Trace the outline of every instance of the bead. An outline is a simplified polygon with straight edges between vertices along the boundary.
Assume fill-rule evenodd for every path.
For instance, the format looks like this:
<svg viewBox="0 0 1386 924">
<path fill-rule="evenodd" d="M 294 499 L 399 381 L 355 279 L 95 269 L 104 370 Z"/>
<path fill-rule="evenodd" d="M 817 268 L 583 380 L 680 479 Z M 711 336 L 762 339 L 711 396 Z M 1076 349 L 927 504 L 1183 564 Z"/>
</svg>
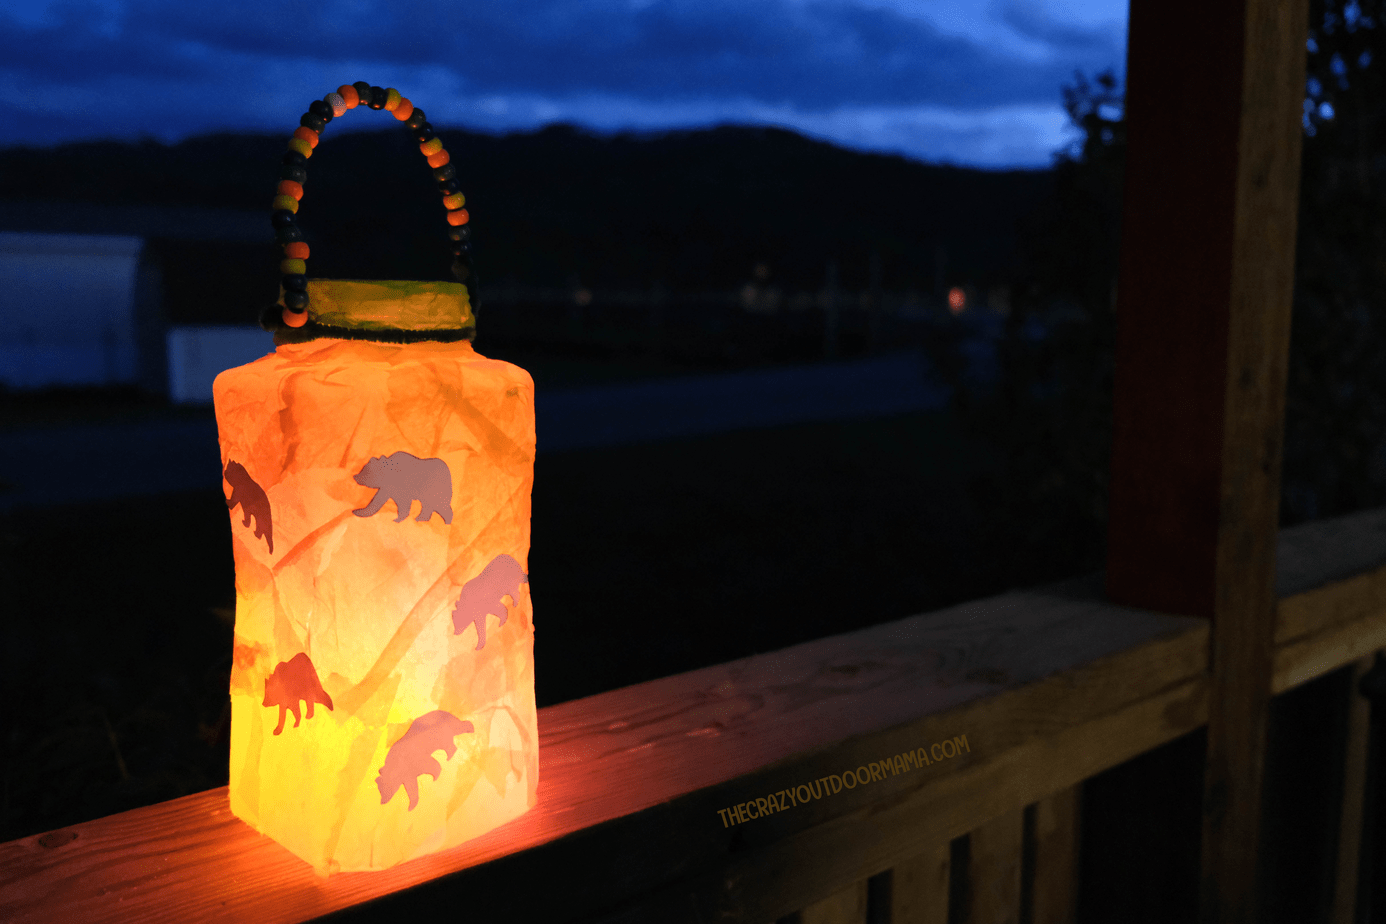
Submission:
<svg viewBox="0 0 1386 924">
<path fill-rule="evenodd" d="M 290 196 L 296 201 L 302 200 L 303 190 L 302 185 L 294 181 L 285 179 L 280 181 L 277 191 L 280 195 L 285 195 Z"/>
<path fill-rule="evenodd" d="M 439 189 L 441 194 L 445 196 L 451 195 L 460 191 L 460 187 L 456 179 L 449 179 L 439 183 Z"/>
<path fill-rule="evenodd" d="M 471 242 L 465 241 L 460 241 L 452 244 L 450 248 L 451 253 L 457 257 L 461 257 L 470 253 L 472 248 Z"/>
<path fill-rule="evenodd" d="M 464 241 L 470 239 L 470 228 L 463 226 L 461 227 L 452 227 L 448 229 L 447 234 L 448 239 L 455 241 Z"/>
<path fill-rule="evenodd" d="M 431 140 L 436 137 L 436 132 L 429 123 L 425 123 L 417 129 L 413 131 L 412 135 L 416 143 L 422 144 Z"/>
<path fill-rule="evenodd" d="M 275 210 L 287 210 L 294 213 L 298 210 L 299 205 L 298 201 L 289 195 L 276 195 L 272 202 L 271 208 Z"/>
<path fill-rule="evenodd" d="M 451 264 L 451 269 L 456 279 L 460 282 L 465 281 L 471 274 L 471 266 L 467 263 L 460 261 L 456 261 Z"/>
<path fill-rule="evenodd" d="M 309 104 L 308 112 L 317 116 L 326 122 L 330 122 L 334 117 L 333 107 L 324 100 L 315 100 Z"/>
<path fill-rule="evenodd" d="M 306 273 L 306 261 L 302 259 L 283 259 L 280 264 L 280 273 L 286 275 L 302 275 Z"/>
<path fill-rule="evenodd" d="M 411 117 L 414 107 L 411 101 L 406 98 L 401 98 L 398 105 L 393 111 L 393 115 L 398 121 L 405 122 Z"/>
<path fill-rule="evenodd" d="M 301 312 L 305 310 L 309 303 L 309 298 L 305 290 L 286 290 L 284 294 L 284 304 L 291 310 L 297 312 Z"/>
<path fill-rule="evenodd" d="M 336 92 L 343 100 L 347 109 L 354 109 L 359 105 L 360 101 L 356 88 L 350 85 L 343 85 L 338 88 Z"/>
<path fill-rule="evenodd" d="M 307 160 L 307 156 L 295 150 L 289 150 L 282 157 L 281 162 L 283 165 L 291 167 L 305 167 Z"/>
<path fill-rule="evenodd" d="M 369 107 L 373 95 L 371 85 L 362 81 L 358 81 L 353 84 L 353 88 L 356 90 L 360 104 Z"/>
<path fill-rule="evenodd" d="M 278 228 L 288 227 L 294 225 L 296 221 L 294 212 L 286 209 L 281 210 L 276 210 L 271 213 L 271 222 L 273 227 Z"/>
<path fill-rule="evenodd" d="M 432 155 L 443 149 L 443 144 L 440 138 L 436 137 L 420 145 L 421 152 L 426 156 Z"/>
<path fill-rule="evenodd" d="M 455 226 L 465 225 L 469 219 L 469 214 L 467 209 L 464 208 L 453 211 L 449 211 L 446 216 L 449 224 Z"/>
<path fill-rule="evenodd" d="M 299 273 L 297 274 L 286 274 L 282 276 L 281 283 L 286 292 L 305 292 L 307 283 L 306 275 Z"/>
<path fill-rule="evenodd" d="M 296 152 L 302 156 L 305 160 L 311 156 L 312 152 L 312 146 L 306 141 L 301 138 L 295 137 L 290 139 L 287 145 L 291 152 Z"/>
<path fill-rule="evenodd" d="M 394 88 L 387 88 L 386 93 L 386 100 L 383 108 L 387 111 L 394 112 L 398 107 L 402 98 L 398 90 Z"/>
<path fill-rule="evenodd" d="M 435 180 L 441 181 L 455 178 L 456 174 L 455 165 L 449 164 L 434 169 L 433 173 Z"/>
<path fill-rule="evenodd" d="M 326 95 L 323 100 L 331 109 L 334 117 L 338 117 L 342 115 L 348 110 L 344 98 L 338 93 L 333 92 Z"/>
<path fill-rule="evenodd" d="M 281 179 L 287 180 L 291 180 L 301 185 L 306 182 L 307 177 L 306 170 L 300 166 L 286 165 L 281 168 L 280 175 Z"/>
<path fill-rule="evenodd" d="M 427 123 L 427 119 L 423 110 L 416 107 L 411 114 L 405 121 L 406 128 L 417 129 Z"/>
<path fill-rule="evenodd" d="M 385 89 L 377 86 L 372 85 L 370 88 L 372 93 L 372 99 L 370 103 L 370 108 L 378 111 L 384 108 L 387 98 L 387 93 Z"/>
<path fill-rule="evenodd" d="M 294 312 L 286 307 L 282 313 L 282 319 L 284 324 L 289 327 L 294 328 L 302 327 L 307 321 L 307 316 L 306 312 Z"/>
<path fill-rule="evenodd" d="M 275 232 L 276 242 L 282 245 L 286 245 L 297 242 L 302 242 L 304 238 L 303 230 L 295 224 L 289 224 L 277 227 Z"/>
<path fill-rule="evenodd" d="M 301 260 L 306 260 L 310 254 L 310 250 L 308 245 L 302 241 L 298 241 L 287 244 L 284 249 L 284 253 L 286 258 Z"/>
<path fill-rule="evenodd" d="M 446 209 L 451 210 L 462 208 L 465 203 L 465 197 L 460 192 L 443 198 L 443 203 Z"/>
<path fill-rule="evenodd" d="M 321 133 L 325 128 L 326 124 L 326 120 L 310 112 L 305 112 L 300 119 L 300 126 L 308 128 L 316 132 Z"/>
<path fill-rule="evenodd" d="M 316 148 L 319 142 L 320 138 L 319 134 L 311 129 L 306 127 L 301 126 L 294 131 L 293 137 L 302 140 L 308 143 L 311 148 Z"/>
<path fill-rule="evenodd" d="M 439 151 L 435 154 L 429 155 L 426 159 L 429 165 L 436 168 L 446 165 L 450 162 L 450 153 L 444 149 Z"/>
</svg>

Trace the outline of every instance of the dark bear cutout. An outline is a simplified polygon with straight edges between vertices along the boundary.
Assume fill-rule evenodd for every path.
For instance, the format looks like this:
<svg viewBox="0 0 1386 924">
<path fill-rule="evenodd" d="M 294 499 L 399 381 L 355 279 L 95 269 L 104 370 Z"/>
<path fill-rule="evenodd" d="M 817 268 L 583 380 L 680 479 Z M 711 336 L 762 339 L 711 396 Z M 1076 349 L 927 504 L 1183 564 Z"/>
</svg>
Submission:
<svg viewBox="0 0 1386 924">
<path fill-rule="evenodd" d="M 475 625 L 477 632 L 477 651 L 484 647 L 486 639 L 486 615 L 496 615 L 502 627 L 508 619 L 507 609 L 501 598 L 509 595 L 514 606 L 519 604 L 519 585 L 528 581 L 517 560 L 507 554 L 501 554 L 492 560 L 478 576 L 465 583 L 452 615 L 455 635 L 461 634 L 467 625 Z"/>
<path fill-rule="evenodd" d="M 330 697 L 322 688 L 314 667 L 306 653 L 300 652 L 286 662 L 280 662 L 266 680 L 264 706 L 278 705 L 279 711 L 278 725 L 274 730 L 274 735 L 279 735 L 283 728 L 287 711 L 292 711 L 295 719 L 294 728 L 300 725 L 300 701 L 307 701 L 306 716 L 313 719 L 315 703 L 321 703 L 333 711 L 333 704 Z"/>
<path fill-rule="evenodd" d="M 415 519 L 420 522 L 428 521 L 435 512 L 441 516 L 445 524 L 450 524 L 453 516 L 451 507 L 452 487 L 450 470 L 445 462 L 438 458 L 421 459 L 409 453 L 401 451 L 390 455 L 371 458 L 354 478 L 357 483 L 367 487 L 377 488 L 377 493 L 366 507 L 352 511 L 359 517 L 373 516 L 382 508 L 387 500 L 394 500 L 399 514 L 394 522 L 400 522 L 407 518 L 415 498 L 420 500 L 420 513 Z"/>
<path fill-rule="evenodd" d="M 239 503 L 244 513 L 243 526 L 249 526 L 253 517 L 255 521 L 254 536 L 266 538 L 269 553 L 273 552 L 271 511 L 269 500 L 265 491 L 251 477 L 243 465 L 233 460 L 228 460 L 224 473 L 224 478 L 232 487 L 231 497 L 227 499 L 228 510 L 233 510 Z"/>
<path fill-rule="evenodd" d="M 450 760 L 458 749 L 453 739 L 456 735 L 474 732 L 472 722 L 462 720 L 444 710 L 436 710 L 414 720 L 403 736 L 390 747 L 384 764 L 376 781 L 383 805 L 389 802 L 402 785 L 409 799 L 408 810 L 412 811 L 418 801 L 418 777 L 427 774 L 436 782 L 441 773 L 441 764 L 431 755 L 441 749 Z"/>
</svg>

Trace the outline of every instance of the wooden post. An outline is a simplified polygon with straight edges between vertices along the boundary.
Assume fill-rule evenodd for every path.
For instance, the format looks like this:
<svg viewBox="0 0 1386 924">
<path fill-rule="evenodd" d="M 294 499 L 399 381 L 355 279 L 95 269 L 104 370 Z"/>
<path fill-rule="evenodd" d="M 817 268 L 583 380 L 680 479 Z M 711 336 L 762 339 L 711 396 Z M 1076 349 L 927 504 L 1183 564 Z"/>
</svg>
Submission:
<svg viewBox="0 0 1386 924">
<path fill-rule="evenodd" d="M 656 281 L 649 292 L 649 310 L 647 340 L 647 353 L 652 357 L 657 357 L 661 354 L 663 318 L 665 297 L 665 292 L 661 283 Z"/>
<path fill-rule="evenodd" d="M 1307 22 L 1306 0 L 1236 0 L 1210 5 L 1191 0 L 1132 0 L 1129 31 L 1127 112 L 1128 147 L 1118 305 L 1107 590 L 1114 603 L 1212 619 L 1210 663 L 1213 675 L 1205 775 L 1201 907 L 1204 921 L 1254 921 L 1255 850 L 1270 681 L 1281 446 L 1296 225 Z"/>
<path fill-rule="evenodd" d="M 880 252 L 872 252 L 869 262 L 869 298 L 867 326 L 867 351 L 872 355 L 880 349 L 883 319 L 882 264 Z"/>
<path fill-rule="evenodd" d="M 837 260 L 828 261 L 826 273 L 824 301 L 824 357 L 827 361 L 836 359 L 838 352 L 838 298 L 839 278 Z"/>
</svg>

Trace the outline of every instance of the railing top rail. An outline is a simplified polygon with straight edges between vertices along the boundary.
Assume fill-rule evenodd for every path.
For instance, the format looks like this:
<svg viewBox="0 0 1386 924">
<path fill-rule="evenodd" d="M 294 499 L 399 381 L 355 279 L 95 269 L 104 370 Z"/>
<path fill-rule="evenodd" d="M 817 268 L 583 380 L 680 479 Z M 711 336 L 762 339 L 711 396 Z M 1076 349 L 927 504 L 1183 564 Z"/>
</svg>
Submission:
<svg viewBox="0 0 1386 924">
<path fill-rule="evenodd" d="M 1277 538 L 1276 583 L 1277 598 L 1284 599 L 1338 581 L 1371 572 L 1386 564 L 1386 508 L 1377 508 L 1328 519 L 1318 520 L 1279 530 Z"/>
<path fill-rule="evenodd" d="M 528 854 L 534 884 L 550 880 L 556 863 L 582 870 L 561 905 L 572 913 L 601 910 L 616 897 L 648 890 L 687 863 L 698 865 L 720 854 L 750 826 L 727 825 L 718 810 L 794 785 L 966 734 L 970 750 L 954 762 L 959 766 L 1037 731 L 1033 723 L 1015 723 L 1015 703 L 979 713 L 975 707 L 1054 676 L 1154 642 L 1179 649 L 1123 694 L 1139 698 L 1199 670 L 1199 621 L 1113 607 L 1097 598 L 1097 583 L 1090 579 L 1036 591 L 1016 592 L 557 705 L 540 711 L 542 766 L 539 805 L 521 819 L 456 849 L 387 871 L 316 878 L 306 865 L 229 815 L 224 788 L 76 826 L 64 834 L 27 838 L 0 847 L 0 920 L 38 920 L 52 913 L 89 922 L 111 919 L 301 921 L 484 864 Z M 852 809 L 863 790 L 805 804 L 796 822 L 809 825 Z M 1096 708 L 1087 692 L 1073 691 L 1056 708 L 1060 725 Z M 505 897 L 504 905 L 554 901 L 544 888 Z M 604 872 L 610 863 L 625 864 L 626 891 Z M 642 833 L 658 815 L 675 827 Z M 952 769 L 924 767 L 911 776 L 922 784 L 927 771 Z"/>
</svg>

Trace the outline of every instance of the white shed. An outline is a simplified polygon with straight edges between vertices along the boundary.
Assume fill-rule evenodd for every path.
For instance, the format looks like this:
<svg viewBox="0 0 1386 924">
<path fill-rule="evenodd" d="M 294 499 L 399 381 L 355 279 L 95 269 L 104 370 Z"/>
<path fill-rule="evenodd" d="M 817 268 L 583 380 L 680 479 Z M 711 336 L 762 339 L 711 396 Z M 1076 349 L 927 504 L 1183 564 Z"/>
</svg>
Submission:
<svg viewBox="0 0 1386 924">
<path fill-rule="evenodd" d="M 222 371 L 252 362 L 275 351 L 273 335 L 256 326 L 194 325 L 180 325 L 169 328 L 167 333 L 168 355 L 168 397 L 175 404 L 213 404 L 212 382 Z"/>
<path fill-rule="evenodd" d="M 63 385 L 135 384 L 149 378 L 151 362 L 162 365 L 162 331 L 158 319 L 158 294 L 149 290 L 141 272 L 142 238 L 121 236 L 0 232 L 0 373 L 0 383 L 12 388 L 29 389 Z"/>
</svg>

